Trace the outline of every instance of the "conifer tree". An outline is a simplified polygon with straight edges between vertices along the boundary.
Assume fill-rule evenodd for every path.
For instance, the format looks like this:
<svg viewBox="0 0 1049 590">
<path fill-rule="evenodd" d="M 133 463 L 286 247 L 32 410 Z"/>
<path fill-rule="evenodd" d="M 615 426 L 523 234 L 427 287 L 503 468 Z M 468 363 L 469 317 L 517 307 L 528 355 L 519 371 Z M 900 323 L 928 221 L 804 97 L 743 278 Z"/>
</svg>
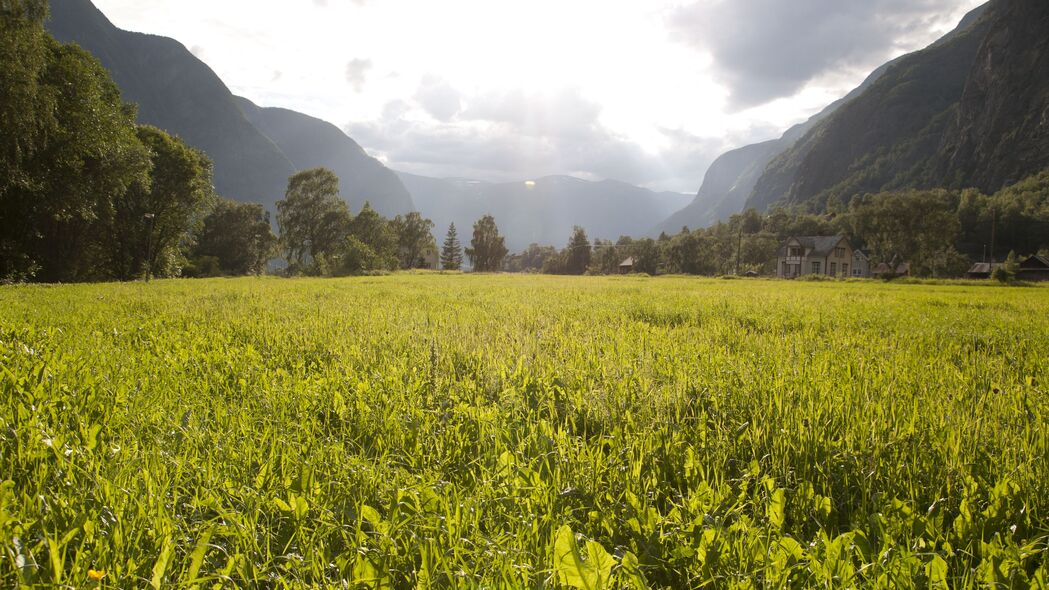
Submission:
<svg viewBox="0 0 1049 590">
<path fill-rule="evenodd" d="M 460 242 L 457 237 L 457 231 L 453 222 L 449 227 L 442 249 L 441 256 L 441 267 L 445 270 L 460 270 L 463 262 L 463 254 Z"/>
</svg>

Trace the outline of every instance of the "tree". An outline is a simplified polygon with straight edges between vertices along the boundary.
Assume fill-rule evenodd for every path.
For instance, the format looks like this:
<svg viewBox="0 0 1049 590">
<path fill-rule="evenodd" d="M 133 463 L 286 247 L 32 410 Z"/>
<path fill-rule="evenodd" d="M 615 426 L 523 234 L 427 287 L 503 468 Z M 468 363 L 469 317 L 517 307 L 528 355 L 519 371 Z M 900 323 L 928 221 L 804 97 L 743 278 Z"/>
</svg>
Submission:
<svg viewBox="0 0 1049 590">
<path fill-rule="evenodd" d="M 398 255 L 401 269 L 407 269 L 419 267 L 423 262 L 424 255 L 436 250 L 436 244 L 432 234 L 434 224 L 431 220 L 423 218 L 418 212 L 411 212 L 405 216 L 397 215 L 392 222 L 392 228 L 397 237 Z"/>
<path fill-rule="evenodd" d="M 912 191 L 868 195 L 853 200 L 842 222 L 851 236 L 863 242 L 871 249 L 873 260 L 888 262 L 894 259 L 911 262 L 916 274 L 935 275 L 947 273 L 958 266 L 958 255 L 954 246 L 960 234 L 960 224 L 957 213 L 957 196 L 942 190 Z"/>
<path fill-rule="evenodd" d="M 347 205 L 339 196 L 339 178 L 331 171 L 324 168 L 314 168 L 297 173 L 289 178 L 285 199 L 277 202 L 277 220 L 280 230 L 280 241 L 292 272 L 323 273 L 322 266 L 343 247 L 352 219 Z"/>
<path fill-rule="evenodd" d="M 397 246 L 397 237 L 390 222 L 375 211 L 366 200 L 361 210 L 352 220 L 349 226 L 349 234 L 368 247 L 374 255 L 371 266 L 361 270 L 375 270 L 394 269 L 398 267 Z"/>
<path fill-rule="evenodd" d="M 149 151 L 152 166 L 148 182 L 137 182 L 114 201 L 113 214 L 108 251 L 111 269 L 115 277 L 124 280 L 147 274 L 163 276 L 177 274 L 180 264 L 181 247 L 204 218 L 204 213 L 213 198 L 212 164 L 206 155 L 155 127 L 141 125 L 137 130 L 138 139 Z"/>
<path fill-rule="evenodd" d="M 485 215 L 474 224 L 471 247 L 466 249 L 466 254 L 469 258 L 475 271 L 480 272 L 494 272 L 499 270 L 508 251 L 504 243 L 504 238 L 500 235 L 494 219 L 491 215 Z"/>
<path fill-rule="evenodd" d="M 113 229 L 114 198 L 124 194 L 130 186 L 145 183 L 150 165 L 148 153 L 135 134 L 134 109 L 125 105 L 107 71 L 87 52 L 74 45 L 61 45 L 45 34 L 30 43 L 37 25 L 14 26 L 10 10 L 29 10 L 32 3 L 15 2 L 0 6 L 0 23 L 5 28 L 0 45 L 0 71 L 4 81 L 0 96 L 0 115 L 3 125 L 0 159 L 0 278 L 72 281 L 115 276 L 108 264 L 105 239 Z M 8 68 L 15 61 L 38 59 L 42 53 L 42 61 L 27 69 L 25 65 Z M 27 57 L 7 54 L 20 40 Z"/>
<path fill-rule="evenodd" d="M 261 204 L 236 202 L 228 199 L 218 199 L 216 205 L 205 218 L 193 249 L 193 258 L 195 262 L 205 257 L 214 257 L 216 264 L 216 271 L 221 274 L 234 275 L 261 274 L 276 251 L 277 239 L 271 228 L 269 216 Z M 205 271 L 197 266 L 200 274 L 212 274 Z"/>
<path fill-rule="evenodd" d="M 565 272 L 568 274 L 580 275 L 585 273 L 591 261 L 591 245 L 583 227 L 575 226 L 571 237 L 567 247 L 565 265 Z"/>
<path fill-rule="evenodd" d="M 53 90 L 40 82 L 51 58 L 52 45 L 44 28 L 44 23 L 48 14 L 48 2 L 44 0 L 7 0 L 0 3 L 0 128 L 3 132 L 0 136 L 0 198 L 9 188 L 29 185 L 32 180 L 25 175 L 24 162 L 36 152 L 47 133 L 55 128 Z"/>
<path fill-rule="evenodd" d="M 443 245 L 440 258 L 442 270 L 460 270 L 463 262 L 463 254 L 461 246 L 457 236 L 457 232 L 454 223 L 450 223 Z"/>
<path fill-rule="evenodd" d="M 382 269 L 388 261 L 379 256 L 371 247 L 360 240 L 357 236 L 349 235 L 346 239 L 339 257 L 336 269 L 337 274 L 346 275 L 354 275 L 361 274 L 367 271 Z"/>
<path fill-rule="evenodd" d="M 604 240 L 595 240 L 593 247 L 593 254 L 590 266 L 587 270 L 594 274 L 615 274 L 619 272 L 619 265 L 626 257 L 621 255 L 616 246 L 613 242 Z"/>
</svg>

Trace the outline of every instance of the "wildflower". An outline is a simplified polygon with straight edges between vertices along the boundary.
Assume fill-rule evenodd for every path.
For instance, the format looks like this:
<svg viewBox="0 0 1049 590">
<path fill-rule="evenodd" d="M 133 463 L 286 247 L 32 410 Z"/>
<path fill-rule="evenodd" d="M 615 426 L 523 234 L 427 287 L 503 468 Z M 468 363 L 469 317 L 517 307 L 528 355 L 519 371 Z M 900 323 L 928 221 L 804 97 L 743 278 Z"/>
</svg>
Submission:
<svg viewBox="0 0 1049 590">
<path fill-rule="evenodd" d="M 90 580 L 96 581 L 100 581 L 106 576 L 106 572 L 104 570 L 100 570 L 88 569 L 88 576 Z"/>
</svg>

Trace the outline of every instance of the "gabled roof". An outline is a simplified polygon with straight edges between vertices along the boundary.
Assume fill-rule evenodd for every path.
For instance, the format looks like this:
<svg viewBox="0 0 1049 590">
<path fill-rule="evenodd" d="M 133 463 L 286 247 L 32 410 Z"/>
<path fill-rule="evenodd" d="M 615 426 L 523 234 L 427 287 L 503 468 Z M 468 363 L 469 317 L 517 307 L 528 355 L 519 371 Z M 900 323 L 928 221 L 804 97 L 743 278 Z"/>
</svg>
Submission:
<svg viewBox="0 0 1049 590">
<path fill-rule="evenodd" d="M 1035 255 L 1025 259 L 1020 265 L 1021 270 L 1034 270 L 1049 269 L 1049 257 L 1045 256 Z"/>
<path fill-rule="evenodd" d="M 977 263 L 974 263 L 971 268 L 967 272 L 967 274 L 991 274 L 993 270 L 1001 266 L 1001 263 L 994 263 L 981 262 Z"/>
<path fill-rule="evenodd" d="M 864 259 L 869 261 L 870 257 L 869 253 L 865 251 L 860 249 L 856 249 L 853 253 L 853 257 L 860 257 Z"/>
<path fill-rule="evenodd" d="M 844 236 L 792 236 L 786 240 L 780 249 L 780 256 L 785 256 L 787 243 L 793 240 L 798 242 L 805 250 L 805 256 L 825 257 L 829 255 L 835 247 L 845 239 Z"/>
<path fill-rule="evenodd" d="M 635 262 L 635 261 L 634 257 L 629 257 L 623 261 L 618 265 L 621 267 L 625 267 L 629 266 L 630 267 L 634 266 Z"/>
</svg>

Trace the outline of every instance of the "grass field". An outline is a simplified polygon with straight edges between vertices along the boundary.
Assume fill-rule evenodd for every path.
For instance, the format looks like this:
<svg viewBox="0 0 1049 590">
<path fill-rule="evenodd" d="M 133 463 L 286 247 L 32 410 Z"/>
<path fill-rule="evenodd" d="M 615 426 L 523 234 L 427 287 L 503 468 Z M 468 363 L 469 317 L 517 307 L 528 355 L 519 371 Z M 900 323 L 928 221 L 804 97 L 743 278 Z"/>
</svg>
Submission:
<svg viewBox="0 0 1049 590">
<path fill-rule="evenodd" d="M 242 279 L 0 289 L 0 585 L 95 587 L 388 587 L 765 588 L 794 587 L 1044 587 L 1049 579 L 1049 289 L 720 280 L 420 274 L 338 280 Z"/>
</svg>

